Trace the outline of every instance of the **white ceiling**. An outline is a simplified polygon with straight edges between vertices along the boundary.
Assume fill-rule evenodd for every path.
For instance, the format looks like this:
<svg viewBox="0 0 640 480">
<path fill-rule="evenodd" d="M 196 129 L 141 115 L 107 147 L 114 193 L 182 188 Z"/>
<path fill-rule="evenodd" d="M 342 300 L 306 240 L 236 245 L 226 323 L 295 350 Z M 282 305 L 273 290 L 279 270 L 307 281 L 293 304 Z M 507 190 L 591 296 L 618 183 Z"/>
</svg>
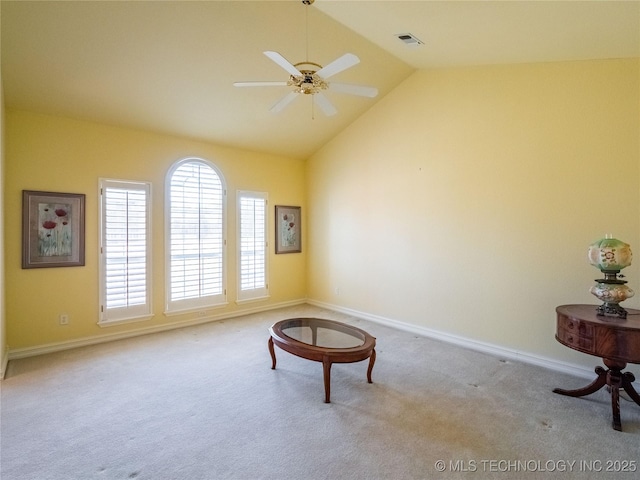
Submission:
<svg viewBox="0 0 640 480">
<path fill-rule="evenodd" d="M 6 106 L 189 137 L 218 144 L 305 159 L 418 69 L 479 65 L 631 57 L 640 57 L 640 1 L 401 1 L 317 0 L 308 8 L 299 0 L 277 1 L 175 1 L 135 2 L 107 1 L 35 2 L 0 0 L 2 72 Z M 289 74 L 261 53 L 266 50 L 278 51 L 293 64 L 307 60 L 325 65 L 347 52 L 356 54 L 362 62 L 330 79 L 337 81 L 378 87 L 380 94 L 374 99 L 327 92 L 339 113 L 331 118 L 313 110 L 310 96 L 302 96 L 277 115 L 268 109 L 289 91 L 287 87 L 233 88 L 233 81 L 286 81 Z M 412 33 L 425 44 L 410 48 L 394 36 L 401 33 Z"/>
</svg>

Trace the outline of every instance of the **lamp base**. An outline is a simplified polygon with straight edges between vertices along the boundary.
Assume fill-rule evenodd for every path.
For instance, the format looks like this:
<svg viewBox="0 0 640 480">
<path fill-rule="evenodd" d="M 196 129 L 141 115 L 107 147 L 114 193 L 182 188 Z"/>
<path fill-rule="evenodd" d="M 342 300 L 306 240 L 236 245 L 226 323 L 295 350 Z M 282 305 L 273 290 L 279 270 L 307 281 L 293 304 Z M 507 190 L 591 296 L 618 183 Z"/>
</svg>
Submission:
<svg viewBox="0 0 640 480">
<path fill-rule="evenodd" d="M 597 315 L 602 316 L 616 316 L 620 318 L 627 319 L 627 311 L 618 304 L 605 303 L 597 307 Z"/>
<path fill-rule="evenodd" d="M 619 305 L 619 303 L 633 296 L 635 292 L 625 285 L 626 281 L 616 280 L 596 280 L 598 283 L 590 288 L 591 293 L 604 303 L 597 308 L 597 315 L 602 316 L 615 316 L 621 318 L 627 318 L 627 311 Z"/>
</svg>

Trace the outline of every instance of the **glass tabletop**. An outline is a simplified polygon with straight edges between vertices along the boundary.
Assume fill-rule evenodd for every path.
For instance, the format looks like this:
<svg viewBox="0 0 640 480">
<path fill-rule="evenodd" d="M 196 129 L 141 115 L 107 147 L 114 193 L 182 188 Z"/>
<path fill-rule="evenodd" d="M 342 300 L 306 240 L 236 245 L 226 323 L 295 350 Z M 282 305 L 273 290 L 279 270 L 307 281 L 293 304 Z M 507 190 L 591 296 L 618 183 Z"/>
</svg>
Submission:
<svg viewBox="0 0 640 480">
<path fill-rule="evenodd" d="M 360 331 L 343 324 L 338 324 L 320 319 L 294 319 L 289 321 L 282 326 L 282 333 L 293 339 L 306 344 L 326 348 L 352 348 L 362 346 L 365 341 L 365 337 Z"/>
</svg>

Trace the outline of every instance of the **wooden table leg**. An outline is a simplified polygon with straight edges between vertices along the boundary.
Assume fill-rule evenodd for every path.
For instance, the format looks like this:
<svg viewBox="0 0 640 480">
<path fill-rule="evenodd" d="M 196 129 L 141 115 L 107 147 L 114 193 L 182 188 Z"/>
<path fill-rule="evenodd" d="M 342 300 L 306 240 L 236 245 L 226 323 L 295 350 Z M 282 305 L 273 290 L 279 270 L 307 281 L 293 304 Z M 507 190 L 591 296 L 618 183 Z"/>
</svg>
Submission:
<svg viewBox="0 0 640 480">
<path fill-rule="evenodd" d="M 605 369 L 600 366 L 595 368 L 595 373 L 599 376 L 590 384 L 585 387 L 579 389 L 571 390 L 566 390 L 558 388 L 554 389 L 553 392 L 564 395 L 574 397 L 578 397 L 588 395 L 597 391 L 601 388 L 607 384 L 607 373 Z"/>
<path fill-rule="evenodd" d="M 324 388 L 325 386 L 325 403 L 330 403 L 330 381 L 331 361 L 328 357 L 324 357 L 323 360 Z"/>
<path fill-rule="evenodd" d="M 566 390 L 557 388 L 552 391 L 555 393 L 575 397 L 584 396 L 595 392 L 604 386 L 608 386 L 611 395 L 612 415 L 612 425 L 615 430 L 622 431 L 620 412 L 619 394 L 620 388 L 624 389 L 636 403 L 640 404 L 640 396 L 633 387 L 632 382 L 636 380 L 632 373 L 628 372 L 623 374 L 622 370 L 626 367 L 626 363 L 605 358 L 603 360 L 608 369 L 599 366 L 594 370 L 598 376 L 593 382 L 585 387 L 574 390 Z"/>
<path fill-rule="evenodd" d="M 612 425 L 615 430 L 622 431 L 620 415 L 619 391 L 622 381 L 622 376 L 620 370 L 615 370 L 609 370 L 607 374 L 607 384 L 610 388 L 612 411 Z"/>
<path fill-rule="evenodd" d="M 376 353 L 375 349 L 373 349 L 371 354 L 368 368 L 367 373 L 367 377 L 368 383 L 373 383 L 372 380 L 371 375 L 372 371 L 376 358 Z"/>
<path fill-rule="evenodd" d="M 276 367 L 276 358 L 275 354 L 273 341 L 271 337 L 270 337 L 268 341 L 268 346 L 269 350 L 272 360 L 272 365 L 271 369 L 275 369 Z"/>
<path fill-rule="evenodd" d="M 634 375 L 630 372 L 625 372 L 622 377 L 622 386 L 629 396 L 640 406 L 640 396 L 633 386 L 632 383 L 636 380 Z"/>
</svg>

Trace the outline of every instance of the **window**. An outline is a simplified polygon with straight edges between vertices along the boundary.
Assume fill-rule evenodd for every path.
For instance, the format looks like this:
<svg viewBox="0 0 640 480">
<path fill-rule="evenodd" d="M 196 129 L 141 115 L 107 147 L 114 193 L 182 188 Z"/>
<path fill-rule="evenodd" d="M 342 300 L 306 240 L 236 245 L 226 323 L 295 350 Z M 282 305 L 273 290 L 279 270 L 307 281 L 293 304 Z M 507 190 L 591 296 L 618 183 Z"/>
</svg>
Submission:
<svg viewBox="0 0 640 480">
<path fill-rule="evenodd" d="M 238 191 L 238 213 L 239 217 L 238 248 L 239 253 L 238 262 L 238 301 L 251 300 L 268 297 L 267 270 L 267 227 L 266 223 L 267 215 L 267 193 Z"/>
<path fill-rule="evenodd" d="M 150 284 L 151 273 L 150 216 L 150 183 L 134 182 L 100 179 L 100 227 L 101 231 L 100 258 L 100 309 L 99 324 L 119 323 L 124 321 L 143 320 L 151 317 Z"/>
<path fill-rule="evenodd" d="M 176 163 L 168 173 L 167 182 L 167 219 L 166 224 L 167 268 L 167 313 L 176 313 L 226 304 L 225 265 L 225 252 L 226 248 L 225 231 L 225 189 L 222 178 L 213 165 L 205 160 L 194 158 L 189 158 Z"/>
</svg>

